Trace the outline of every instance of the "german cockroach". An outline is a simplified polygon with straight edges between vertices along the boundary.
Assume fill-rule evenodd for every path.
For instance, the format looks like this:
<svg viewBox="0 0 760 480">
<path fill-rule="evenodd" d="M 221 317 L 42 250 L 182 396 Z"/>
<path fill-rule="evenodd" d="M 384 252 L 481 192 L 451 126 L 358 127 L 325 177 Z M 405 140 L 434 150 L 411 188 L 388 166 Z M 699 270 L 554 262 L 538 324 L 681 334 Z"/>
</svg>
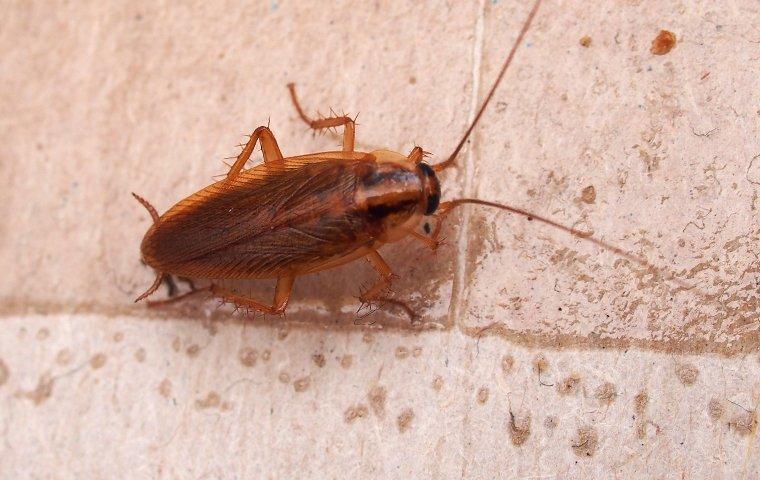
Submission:
<svg viewBox="0 0 760 480">
<path fill-rule="evenodd" d="M 483 200 L 466 198 L 440 202 L 440 186 L 437 173 L 454 166 L 457 156 L 477 124 L 502 79 L 538 10 L 540 0 L 533 6 L 493 85 L 459 143 L 445 161 L 432 165 L 425 162 L 425 152 L 417 146 L 407 155 L 385 150 L 366 153 L 354 150 L 355 121 L 346 115 L 312 120 L 298 103 L 293 83 L 287 86 L 299 117 L 314 130 L 343 127 L 343 150 L 314 153 L 293 157 L 284 157 L 270 128 L 262 126 L 255 130 L 223 180 L 217 182 L 182 200 L 160 216 L 146 200 L 133 194 L 152 216 L 154 222 L 145 235 L 141 245 L 142 260 L 158 272 L 152 286 L 135 301 L 141 300 L 152 294 L 167 275 L 215 280 L 232 279 L 277 279 L 274 299 L 271 306 L 212 284 L 204 290 L 226 301 L 268 314 L 282 315 L 285 311 L 296 277 L 332 268 L 364 257 L 380 275 L 380 279 L 360 295 L 362 305 L 377 301 L 388 302 L 404 308 L 413 318 L 415 313 L 401 301 L 380 297 L 394 279 L 393 271 L 377 251 L 384 244 L 398 241 L 410 235 L 434 250 L 438 247 L 443 220 L 457 207 L 466 204 L 477 204 L 505 210 L 558 228 L 656 271 L 648 262 L 585 233 L 521 209 Z M 258 142 L 261 146 L 264 162 L 250 169 L 243 169 Z M 438 220 L 428 237 L 416 230 L 425 216 Z"/>
</svg>

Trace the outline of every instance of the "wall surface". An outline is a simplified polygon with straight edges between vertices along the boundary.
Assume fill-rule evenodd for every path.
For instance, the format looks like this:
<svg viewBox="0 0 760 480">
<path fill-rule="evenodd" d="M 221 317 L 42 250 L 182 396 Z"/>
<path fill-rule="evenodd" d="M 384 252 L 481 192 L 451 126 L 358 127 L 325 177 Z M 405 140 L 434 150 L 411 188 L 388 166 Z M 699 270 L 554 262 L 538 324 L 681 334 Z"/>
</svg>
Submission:
<svg viewBox="0 0 760 480">
<path fill-rule="evenodd" d="M 333 149 L 340 143 L 336 134 L 312 135 L 296 115 L 284 85 L 295 81 L 306 110 L 358 112 L 357 149 L 409 151 L 416 144 L 443 160 L 467 128 L 531 7 L 527 2 L 484 0 L 477 2 L 234 2 L 5 2 L 0 30 L 0 266 L 0 478 L 641 478 L 759 478 L 758 414 L 760 390 L 760 4 L 754 0 L 723 3 L 633 0 L 598 2 L 546 1 L 456 168 L 443 174 L 444 197 L 470 196 L 513 204 L 583 230 L 662 267 L 661 275 L 555 229 L 502 212 L 467 206 L 445 226 L 446 245 L 434 254 L 412 239 L 381 250 L 399 278 L 393 290 L 422 316 L 417 327 L 394 309 L 356 320 L 358 287 L 377 278 L 364 261 L 298 279 L 286 319 L 250 317 L 202 296 L 161 310 L 131 301 L 149 286 L 154 274 L 140 262 L 139 243 L 151 220 L 129 194 L 135 190 L 162 211 L 226 172 L 223 162 L 256 126 L 269 123 L 286 156 Z M 678 43 L 665 55 L 653 55 L 651 45 L 661 28 L 675 33 Z M 257 298 L 272 298 L 271 281 L 232 285 Z"/>
</svg>

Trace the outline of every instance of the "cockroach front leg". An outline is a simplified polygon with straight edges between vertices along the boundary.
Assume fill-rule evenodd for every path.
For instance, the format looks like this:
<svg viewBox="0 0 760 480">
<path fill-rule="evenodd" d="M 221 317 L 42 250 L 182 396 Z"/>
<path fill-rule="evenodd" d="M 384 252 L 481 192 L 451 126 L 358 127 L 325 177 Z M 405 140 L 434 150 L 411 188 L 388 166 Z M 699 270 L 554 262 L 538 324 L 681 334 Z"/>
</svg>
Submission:
<svg viewBox="0 0 760 480">
<path fill-rule="evenodd" d="M 361 294 L 359 299 L 362 303 L 360 310 L 366 305 L 370 306 L 373 301 L 381 303 L 395 305 L 404 310 L 413 322 L 419 317 L 406 303 L 398 300 L 380 296 L 380 294 L 389 288 L 393 280 L 396 276 L 388 265 L 376 250 L 365 257 L 374 269 L 380 274 L 381 278 L 369 289 Z"/>
<path fill-rule="evenodd" d="M 290 297 L 295 277 L 291 276 L 289 277 L 278 277 L 276 285 L 274 299 L 272 305 L 267 305 L 263 303 L 245 296 L 233 293 L 216 285 L 212 285 L 210 289 L 212 294 L 227 302 L 233 303 L 239 306 L 248 307 L 266 314 L 275 315 L 284 315 L 286 307 Z"/>
<path fill-rule="evenodd" d="M 355 121 L 347 116 L 338 116 L 323 118 L 315 120 L 306 115 L 299 102 L 296 95 L 294 82 L 287 85 L 290 92 L 291 98 L 300 117 L 309 127 L 315 130 L 320 130 L 328 128 L 344 126 L 343 141 L 343 145 L 342 150 L 348 152 L 354 152 L 355 134 Z"/>
<path fill-rule="evenodd" d="M 276 140 L 273 134 L 269 128 L 264 126 L 260 126 L 251 134 L 247 143 L 228 172 L 226 179 L 231 180 L 235 178 L 242 170 L 244 166 L 249 159 L 255 147 L 257 141 L 261 141 L 264 163 L 283 163 L 283 157 Z"/>
</svg>

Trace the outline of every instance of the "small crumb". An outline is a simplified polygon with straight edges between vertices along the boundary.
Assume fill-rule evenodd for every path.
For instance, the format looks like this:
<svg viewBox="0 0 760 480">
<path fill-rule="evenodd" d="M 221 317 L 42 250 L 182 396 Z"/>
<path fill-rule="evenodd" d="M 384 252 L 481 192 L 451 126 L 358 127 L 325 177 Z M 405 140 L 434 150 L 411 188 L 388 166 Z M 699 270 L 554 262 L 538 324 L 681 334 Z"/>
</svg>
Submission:
<svg viewBox="0 0 760 480">
<path fill-rule="evenodd" d="M 422 348 L 420 347 L 415 347 L 412 351 L 412 355 L 413 357 L 418 358 L 421 356 L 422 352 Z"/>
<path fill-rule="evenodd" d="M 117 343 L 121 342 L 124 338 L 124 334 L 121 332 L 116 332 L 113 337 L 113 341 Z"/>
<path fill-rule="evenodd" d="M 289 383 L 290 381 L 290 375 L 286 372 L 281 372 L 278 376 L 279 381 L 283 383 Z"/>
<path fill-rule="evenodd" d="M 193 358 L 197 357 L 200 352 L 201 348 L 196 344 L 193 344 L 186 348 L 186 353 L 188 357 Z"/>
<path fill-rule="evenodd" d="M 547 416 L 544 421 L 544 427 L 549 430 L 551 430 L 555 429 L 558 425 L 558 418 L 555 416 Z"/>
<path fill-rule="evenodd" d="M 314 361 L 315 365 L 321 368 L 325 366 L 326 362 L 325 358 L 323 354 L 314 354 L 311 356 L 313 363 Z"/>
<path fill-rule="evenodd" d="M 369 400 L 370 405 L 374 413 L 379 417 L 383 417 L 385 413 L 385 406 L 387 395 L 387 391 L 385 387 L 379 385 L 372 388 L 368 394 Z"/>
<path fill-rule="evenodd" d="M 720 420 L 724 413 L 724 408 L 721 401 L 717 399 L 713 398 L 709 402 L 707 407 L 709 416 L 712 420 L 716 421 Z"/>
<path fill-rule="evenodd" d="M 489 395 L 489 390 L 488 388 L 484 386 L 479 389 L 477 393 L 477 402 L 482 405 L 486 403 L 488 401 Z"/>
<path fill-rule="evenodd" d="M 211 390 L 204 399 L 197 399 L 195 403 L 197 409 L 201 409 L 214 408 L 219 406 L 221 402 L 220 396 L 215 392 Z"/>
<path fill-rule="evenodd" d="M 647 405 L 649 400 L 648 395 L 646 391 L 640 391 L 634 398 L 634 411 L 638 417 L 639 416 L 643 415 L 646 410 Z"/>
<path fill-rule="evenodd" d="M 650 52 L 655 55 L 664 55 L 670 52 L 676 44 L 676 36 L 672 32 L 665 30 L 661 30 L 652 42 Z"/>
<path fill-rule="evenodd" d="M 177 337 L 176 336 L 172 342 L 172 348 L 175 352 L 179 352 L 181 348 L 181 342 L 179 338 Z"/>
<path fill-rule="evenodd" d="M 267 349 L 263 351 L 261 357 L 262 361 L 267 362 L 270 360 L 271 356 L 271 351 Z"/>
<path fill-rule="evenodd" d="M 584 203 L 591 204 L 595 203 L 596 195 L 595 187 L 593 185 L 589 185 L 583 189 L 581 194 L 581 198 Z"/>
<path fill-rule="evenodd" d="M 172 383 L 168 378 L 163 379 L 158 386 L 158 390 L 159 394 L 165 398 L 167 398 L 171 395 Z"/>
<path fill-rule="evenodd" d="M 371 333 L 367 332 L 362 336 L 362 339 L 364 343 L 371 344 L 374 340 L 373 336 Z"/>
<path fill-rule="evenodd" d="M 615 399 L 617 395 L 616 388 L 614 384 L 610 382 L 605 382 L 598 386 L 595 392 L 595 396 L 600 403 L 606 405 L 610 405 Z"/>
<path fill-rule="evenodd" d="M 141 363 L 145 361 L 146 357 L 146 352 L 144 348 L 140 348 L 135 351 L 134 356 L 137 361 Z"/>
<path fill-rule="evenodd" d="M 361 404 L 355 406 L 349 407 L 344 413 L 344 419 L 346 423 L 351 423 L 357 419 L 367 416 L 368 410 L 366 406 Z"/>
<path fill-rule="evenodd" d="M 757 431 L 758 419 L 755 411 L 744 411 L 732 417 L 728 424 L 730 429 L 742 435 L 753 435 Z"/>
<path fill-rule="evenodd" d="M 0 359 L 0 386 L 4 385 L 8 380 L 10 376 L 10 371 L 8 367 L 2 359 Z"/>
<path fill-rule="evenodd" d="M 595 429 L 589 426 L 585 426 L 578 429 L 576 434 L 576 438 L 572 441 L 571 446 L 572 449 L 575 454 L 582 457 L 589 457 L 593 456 L 598 445 L 598 435 Z"/>
<path fill-rule="evenodd" d="M 397 424 L 399 432 L 402 433 L 406 432 L 409 428 L 412 421 L 414 417 L 414 413 L 412 409 L 408 408 L 401 412 L 397 418 Z"/>
<path fill-rule="evenodd" d="M 696 381 L 698 377 L 699 372 L 696 366 L 690 363 L 680 363 L 676 365 L 675 370 L 676 375 L 679 379 L 683 385 L 689 386 L 693 385 Z"/>
<path fill-rule="evenodd" d="M 52 394 L 55 379 L 47 372 L 41 376 L 35 389 L 27 392 L 20 392 L 15 395 L 22 396 L 32 401 L 35 405 L 39 405 L 49 398 Z"/>
<path fill-rule="evenodd" d="M 579 375 L 575 373 L 573 373 L 557 385 L 558 392 L 563 395 L 568 395 L 576 393 L 579 389 L 581 379 Z"/>
<path fill-rule="evenodd" d="M 240 363 L 244 366 L 250 368 L 255 366 L 257 361 L 258 356 L 258 352 L 254 349 L 249 347 L 245 347 L 240 349 L 238 356 Z"/>
<path fill-rule="evenodd" d="M 432 386 L 435 391 L 440 392 L 443 386 L 444 382 L 442 377 L 440 376 L 437 376 L 433 379 Z"/>
<path fill-rule="evenodd" d="M 68 365 L 72 361 L 73 357 L 71 350 L 64 348 L 57 353 L 56 359 L 56 363 L 60 365 Z"/>
<path fill-rule="evenodd" d="M 305 376 L 297 379 L 293 382 L 294 390 L 297 392 L 302 392 L 308 389 L 308 388 L 310 384 L 310 378 L 309 376 Z"/>
<path fill-rule="evenodd" d="M 417 80 L 415 76 L 410 76 L 408 82 L 412 85 L 416 84 Z"/>
<path fill-rule="evenodd" d="M 408 357 L 409 355 L 409 351 L 406 347 L 400 346 L 396 348 L 395 353 L 395 357 L 398 359 L 404 359 Z"/>
<path fill-rule="evenodd" d="M 504 373 L 504 374 L 508 374 L 512 371 L 514 364 L 514 358 L 510 355 L 504 355 L 502 358 L 501 362 L 501 366 Z"/>
<path fill-rule="evenodd" d="M 46 328 L 42 328 L 40 329 L 39 329 L 36 335 L 37 340 L 42 341 L 48 338 L 50 334 L 49 330 Z"/>
<path fill-rule="evenodd" d="M 91 357 L 90 362 L 89 362 L 92 369 L 98 369 L 104 366 L 107 360 L 107 356 L 105 354 L 101 353 L 97 353 Z"/>
<path fill-rule="evenodd" d="M 340 364 L 342 368 L 347 369 L 351 368 L 351 367 L 353 363 L 353 357 L 354 356 L 346 354 L 348 355 L 343 355 L 341 359 L 340 360 Z"/>
<path fill-rule="evenodd" d="M 286 339 L 290 332 L 288 328 L 284 327 L 282 327 L 277 330 L 277 339 L 281 341 L 285 339 Z"/>
<path fill-rule="evenodd" d="M 529 412 L 526 412 L 522 414 L 516 415 L 510 410 L 509 431 L 510 438 L 514 446 L 518 446 L 523 445 L 529 437 L 530 433 L 531 416 Z"/>
<path fill-rule="evenodd" d="M 581 46 L 586 47 L 586 48 L 590 46 L 592 42 L 592 40 L 590 36 L 586 35 L 581 38 L 579 42 Z"/>
<path fill-rule="evenodd" d="M 545 372 L 549 367 L 549 363 L 543 355 L 535 356 L 533 363 L 534 371 L 539 375 Z"/>
</svg>

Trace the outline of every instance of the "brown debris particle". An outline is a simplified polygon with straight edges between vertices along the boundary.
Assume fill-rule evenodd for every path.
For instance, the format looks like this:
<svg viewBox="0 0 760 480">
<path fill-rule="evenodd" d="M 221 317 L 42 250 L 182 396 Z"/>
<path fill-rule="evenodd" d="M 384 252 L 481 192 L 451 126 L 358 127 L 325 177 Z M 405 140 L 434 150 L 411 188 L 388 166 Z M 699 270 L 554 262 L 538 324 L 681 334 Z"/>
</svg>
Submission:
<svg viewBox="0 0 760 480">
<path fill-rule="evenodd" d="M 279 381 L 283 383 L 289 383 L 290 381 L 290 375 L 286 372 L 281 372 L 278 376 Z"/>
<path fill-rule="evenodd" d="M 277 339 L 281 341 L 285 339 L 286 339 L 290 332 L 288 328 L 282 327 L 277 330 Z"/>
<path fill-rule="evenodd" d="M 193 344 L 186 348 L 186 353 L 188 357 L 193 358 L 197 357 L 200 352 L 201 348 L 196 344 Z"/>
<path fill-rule="evenodd" d="M 238 356 L 240 363 L 244 366 L 250 368 L 255 366 L 257 361 L 258 356 L 258 352 L 254 349 L 249 347 L 245 347 L 240 349 Z"/>
<path fill-rule="evenodd" d="M 679 379 L 683 385 L 689 386 L 694 384 L 697 379 L 699 371 L 696 366 L 690 363 L 680 363 L 676 365 L 675 370 L 676 375 Z"/>
<path fill-rule="evenodd" d="M 5 363 L 1 358 L 0 361 L 0 386 L 4 385 L 8 380 L 10 376 L 10 372 L 9 369 Z"/>
<path fill-rule="evenodd" d="M 547 416 L 544 421 L 544 427 L 547 429 L 552 430 L 557 427 L 559 422 L 557 417 L 555 416 Z"/>
<path fill-rule="evenodd" d="M 441 390 L 444 382 L 442 377 L 439 375 L 434 378 L 432 384 L 433 389 L 440 393 Z"/>
<path fill-rule="evenodd" d="M 501 365 L 502 369 L 505 374 L 505 375 L 510 373 L 513 369 L 514 365 L 514 358 L 510 355 L 504 355 L 501 361 Z"/>
<path fill-rule="evenodd" d="M 175 352 L 179 352 L 181 347 L 181 342 L 179 338 L 180 337 L 175 337 L 171 344 L 172 348 Z"/>
<path fill-rule="evenodd" d="M 724 408 L 721 401 L 713 397 L 708 404 L 707 408 L 709 416 L 712 420 L 717 421 L 723 416 L 724 412 Z"/>
<path fill-rule="evenodd" d="M 124 338 L 124 333 L 120 332 L 116 332 L 113 337 L 113 341 L 117 343 L 122 341 Z"/>
<path fill-rule="evenodd" d="M 543 355 L 538 355 L 540 356 L 535 357 L 533 361 L 533 366 L 534 370 L 539 376 L 549 369 L 549 363 Z"/>
<path fill-rule="evenodd" d="M 373 336 L 371 333 L 367 332 L 362 336 L 362 340 L 364 343 L 371 344 L 374 340 Z"/>
<path fill-rule="evenodd" d="M 158 390 L 159 394 L 165 398 L 167 398 L 170 396 L 172 387 L 172 382 L 167 378 L 163 379 L 158 386 Z"/>
<path fill-rule="evenodd" d="M 302 392 L 308 389 L 308 388 L 310 384 L 310 378 L 309 376 L 305 376 L 297 379 L 293 382 L 294 390 L 297 392 Z"/>
<path fill-rule="evenodd" d="M 98 369 L 104 366 L 107 360 L 107 356 L 105 354 L 101 353 L 97 353 L 91 357 L 90 362 L 89 362 L 92 369 Z"/>
<path fill-rule="evenodd" d="M 409 355 L 409 351 L 406 347 L 400 346 L 396 348 L 395 353 L 395 357 L 398 359 L 404 359 L 408 357 Z"/>
<path fill-rule="evenodd" d="M 197 409 L 201 409 L 214 408 L 218 407 L 221 403 L 221 398 L 217 392 L 211 391 L 207 395 L 204 399 L 197 399 L 195 403 Z"/>
<path fill-rule="evenodd" d="M 640 391 L 634 398 L 634 411 L 638 417 L 639 416 L 643 415 L 646 410 L 647 405 L 649 400 L 648 395 L 646 391 Z"/>
<path fill-rule="evenodd" d="M 46 328 L 42 328 L 40 329 L 39 329 L 36 335 L 37 340 L 42 341 L 48 338 L 50 334 L 49 330 Z"/>
<path fill-rule="evenodd" d="M 584 203 L 591 204 L 595 203 L 596 195 L 595 187 L 593 185 L 589 185 L 583 189 L 581 195 L 581 199 Z"/>
<path fill-rule="evenodd" d="M 385 413 L 385 405 L 387 397 L 387 391 L 385 387 L 379 385 L 372 388 L 368 394 L 369 400 L 370 405 L 374 413 L 379 417 L 383 417 Z"/>
<path fill-rule="evenodd" d="M 56 363 L 60 365 L 66 365 L 70 363 L 73 357 L 72 353 L 69 349 L 65 348 L 60 350 L 56 356 Z"/>
<path fill-rule="evenodd" d="M 581 38 L 579 42 L 581 46 L 586 47 L 586 48 L 590 46 L 592 42 L 592 40 L 590 36 L 586 35 Z"/>
<path fill-rule="evenodd" d="M 351 355 L 343 355 L 341 359 L 340 360 L 340 364 L 342 368 L 347 369 L 351 367 L 353 363 L 353 356 Z"/>
<path fill-rule="evenodd" d="M 32 401 L 35 405 L 39 405 L 49 398 L 51 396 L 55 380 L 49 373 L 45 373 L 39 378 L 38 383 L 34 390 L 27 392 L 20 392 L 15 395 L 22 396 Z"/>
<path fill-rule="evenodd" d="M 326 362 L 325 358 L 323 354 L 313 354 L 311 357 L 313 362 L 320 368 L 324 367 L 326 363 Z"/>
<path fill-rule="evenodd" d="M 271 356 L 271 351 L 267 349 L 263 351 L 261 357 L 262 361 L 266 362 L 270 360 Z"/>
<path fill-rule="evenodd" d="M 575 394 L 579 390 L 581 379 L 579 375 L 575 373 L 573 373 L 557 385 L 558 392 L 562 395 L 566 395 Z"/>
<path fill-rule="evenodd" d="M 575 454 L 582 457 L 589 457 L 593 456 L 598 445 L 598 435 L 595 429 L 589 426 L 585 426 L 578 429 L 576 434 L 576 438 L 572 441 L 571 446 L 572 449 Z"/>
<path fill-rule="evenodd" d="M 524 413 L 525 414 L 515 415 L 510 409 L 509 416 L 510 414 L 509 427 L 509 433 L 512 444 L 516 446 L 522 445 L 526 442 L 530 435 L 531 416 L 529 411 Z"/>
<path fill-rule="evenodd" d="M 616 388 L 615 384 L 609 382 L 605 382 L 598 386 L 595 392 L 595 396 L 600 403 L 606 405 L 610 405 L 615 399 L 617 395 Z"/>
<path fill-rule="evenodd" d="M 661 30 L 652 42 L 650 52 L 655 55 L 664 55 L 670 52 L 676 44 L 676 36 L 672 32 L 665 30 Z"/>
<path fill-rule="evenodd" d="M 755 411 L 746 411 L 746 410 L 732 417 L 728 424 L 730 429 L 744 436 L 753 434 L 757 431 L 758 419 Z"/>
<path fill-rule="evenodd" d="M 488 401 L 489 395 L 490 393 L 488 388 L 484 386 L 479 389 L 477 393 L 477 401 L 480 405 L 484 404 Z"/>
<path fill-rule="evenodd" d="M 397 418 L 397 424 L 399 432 L 402 433 L 406 432 L 409 428 L 412 421 L 414 417 L 414 413 L 411 408 L 407 408 L 401 412 Z"/>
<path fill-rule="evenodd" d="M 358 418 L 362 418 L 368 415 L 368 410 L 366 406 L 361 404 L 354 406 L 350 407 L 345 411 L 344 415 L 344 419 L 346 423 L 351 423 Z"/>
<path fill-rule="evenodd" d="M 139 362 L 144 362 L 146 358 L 146 352 L 144 348 L 138 348 L 140 349 L 136 350 L 134 355 L 135 359 Z"/>
</svg>

